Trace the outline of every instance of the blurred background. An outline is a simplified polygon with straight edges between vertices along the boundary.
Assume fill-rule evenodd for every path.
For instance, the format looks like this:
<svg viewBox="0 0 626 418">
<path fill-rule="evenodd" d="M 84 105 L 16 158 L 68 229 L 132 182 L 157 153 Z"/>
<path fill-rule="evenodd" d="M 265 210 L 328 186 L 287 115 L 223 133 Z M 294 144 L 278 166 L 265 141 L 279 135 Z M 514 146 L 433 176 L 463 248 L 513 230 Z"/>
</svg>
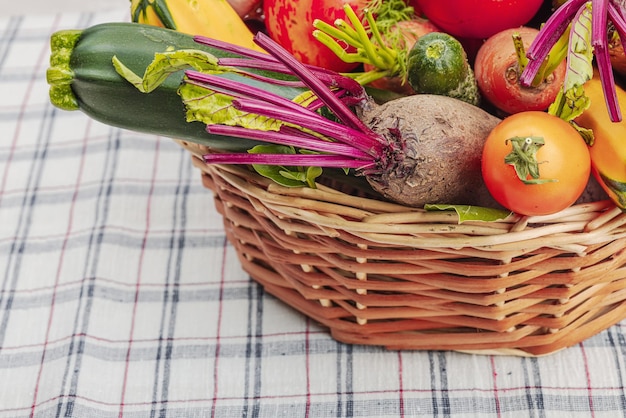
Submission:
<svg viewBox="0 0 626 418">
<path fill-rule="evenodd" d="M 94 11 L 116 9 L 129 7 L 130 0 L 31 0 L 1 0 L 2 7 L 0 7 L 0 16 L 5 16 L 29 14 L 49 14 L 62 11 Z"/>
</svg>

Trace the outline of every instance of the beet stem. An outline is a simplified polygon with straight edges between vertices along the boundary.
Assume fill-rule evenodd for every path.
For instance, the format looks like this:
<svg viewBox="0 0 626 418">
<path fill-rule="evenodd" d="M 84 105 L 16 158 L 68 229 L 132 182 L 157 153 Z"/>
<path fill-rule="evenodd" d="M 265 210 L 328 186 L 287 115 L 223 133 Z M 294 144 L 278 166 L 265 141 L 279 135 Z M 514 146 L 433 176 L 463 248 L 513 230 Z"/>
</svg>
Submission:
<svg viewBox="0 0 626 418">
<path fill-rule="evenodd" d="M 345 124 L 364 133 L 371 134 L 372 141 L 377 141 L 383 143 L 382 139 L 378 138 L 352 111 L 333 95 L 329 88 L 325 85 L 305 66 L 299 62 L 283 48 L 262 32 L 258 32 L 255 36 L 255 41 L 277 59 L 282 62 L 294 72 L 326 105 Z"/>
<path fill-rule="evenodd" d="M 273 104 L 279 106 L 287 108 L 291 111 L 301 113 L 308 112 L 304 107 L 290 100 L 278 95 L 269 93 L 265 90 L 243 83 L 205 73 L 194 71 L 187 71 L 186 74 L 189 80 L 199 82 L 199 86 L 212 89 L 225 90 L 229 94 L 233 94 L 237 97 L 249 97 Z"/>
<path fill-rule="evenodd" d="M 198 35 L 193 37 L 195 42 L 230 53 L 250 58 L 255 60 L 278 63 L 279 61 L 269 54 L 265 54 L 254 50 L 236 45 L 216 39 Z"/>
<path fill-rule="evenodd" d="M 244 138 L 320 152 L 324 154 L 265 154 L 247 153 L 225 154 L 208 154 L 204 156 L 205 163 L 238 164 L 258 164 L 298 166 L 334 167 L 373 170 L 385 148 L 389 146 L 386 139 L 373 131 L 352 112 L 351 106 L 363 103 L 367 96 L 362 86 L 353 79 L 332 71 L 300 63 L 287 51 L 260 31 L 255 37 L 255 42 L 267 51 L 269 55 L 216 40 L 198 36 L 194 38 L 197 42 L 248 58 L 233 57 L 219 58 L 220 65 L 232 67 L 261 69 L 294 76 L 303 84 L 290 84 L 298 82 L 269 79 L 240 70 L 240 74 L 278 85 L 282 82 L 289 83 L 284 85 L 303 85 L 311 90 L 312 98 L 305 107 L 289 99 L 256 87 L 208 74 L 191 71 L 186 72 L 188 82 L 232 97 L 232 106 L 242 112 L 269 118 L 282 122 L 280 131 L 255 129 L 246 127 L 209 124 L 206 129 L 211 133 Z M 342 123 L 336 122 L 320 115 L 315 111 L 323 106 L 327 106 Z"/>
<path fill-rule="evenodd" d="M 622 117 L 617 101 L 614 78 L 608 50 L 607 28 L 608 0 L 592 0 L 592 44 L 596 58 L 597 66 L 604 94 L 606 104 L 612 121 L 621 121 Z"/>
<path fill-rule="evenodd" d="M 276 166 L 293 166 L 314 167 L 341 168 L 364 169 L 372 165 L 372 162 L 365 161 L 352 158 L 335 155 L 315 154 L 265 154 L 243 153 L 211 153 L 203 156 L 204 162 L 208 164 L 260 164 Z"/>
<path fill-rule="evenodd" d="M 362 86 L 352 78 L 329 72 L 327 70 L 312 66 L 307 67 L 324 83 L 328 86 L 345 89 L 355 96 L 361 95 L 362 91 Z M 286 66 L 278 62 L 259 61 L 251 59 L 241 58 L 219 58 L 220 65 L 234 67 L 258 69 L 282 74 L 293 75 L 293 72 L 289 70 Z M 261 76 L 253 73 L 246 73 L 246 75 L 255 78 L 272 83 L 282 85 L 305 86 L 301 80 L 281 80 L 274 78 Z"/>
<path fill-rule="evenodd" d="M 337 142 L 327 141 L 312 136 L 300 135 L 298 130 L 265 131 L 246 128 L 237 126 L 217 125 L 208 125 L 206 129 L 209 133 L 256 140 L 281 145 L 294 146 L 294 147 L 346 156 L 359 159 L 372 160 L 371 156 L 349 145 Z"/>
<path fill-rule="evenodd" d="M 616 27 L 621 40 L 626 39 L 626 21 L 624 17 L 624 7 L 623 0 L 591 0 L 591 42 L 603 90 L 605 100 L 611 121 L 616 122 L 621 121 L 622 117 L 615 89 L 615 82 L 608 49 L 607 25 L 609 18 Z M 588 0 L 568 0 L 549 17 L 528 49 L 527 54 L 529 62 L 520 77 L 520 83 L 525 86 L 530 86 L 538 71 L 554 45 L 564 32 L 573 19 L 580 15 L 580 9 L 588 5 Z"/>
<path fill-rule="evenodd" d="M 621 10 L 613 3 L 609 3 L 608 8 L 609 18 L 613 23 L 617 31 L 622 42 L 626 41 L 626 20 Z"/>
<path fill-rule="evenodd" d="M 529 47 L 526 54 L 529 60 L 528 64 L 520 76 L 520 83 L 525 86 L 530 86 L 551 49 L 558 40 L 564 33 L 573 17 L 584 4 L 588 0 L 570 0 L 552 14 L 547 20 Z"/>
<path fill-rule="evenodd" d="M 360 150 L 373 157 L 379 154 L 380 145 L 376 144 L 372 144 L 372 140 L 368 135 L 347 126 L 332 121 L 312 112 L 304 113 L 295 113 L 276 106 L 270 106 L 262 101 L 250 100 L 242 98 L 233 101 L 233 105 L 238 109 L 242 111 L 261 115 L 307 129 L 346 144 Z"/>
</svg>

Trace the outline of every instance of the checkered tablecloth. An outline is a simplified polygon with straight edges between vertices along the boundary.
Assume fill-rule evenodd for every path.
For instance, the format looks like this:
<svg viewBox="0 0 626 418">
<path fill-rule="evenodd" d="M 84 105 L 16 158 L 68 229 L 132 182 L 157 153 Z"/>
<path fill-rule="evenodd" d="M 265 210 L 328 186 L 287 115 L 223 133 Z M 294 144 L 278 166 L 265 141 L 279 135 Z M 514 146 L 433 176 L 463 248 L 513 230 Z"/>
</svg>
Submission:
<svg viewBox="0 0 626 418">
<path fill-rule="evenodd" d="M 96 14 L 0 17 L 0 417 L 518 417 L 613 417 L 626 415 L 626 331 L 621 323 L 574 347 L 541 358 L 477 355 L 449 352 L 400 352 L 342 344 L 332 340 L 325 330 L 267 294 L 242 271 L 232 247 L 227 243 L 219 214 L 215 212 L 210 192 L 203 188 L 187 152 L 167 138 L 143 135 L 101 125 L 78 112 L 63 112 L 49 105 L 45 72 L 49 55 L 48 38 L 53 31 L 127 19 L 126 9 Z"/>
</svg>

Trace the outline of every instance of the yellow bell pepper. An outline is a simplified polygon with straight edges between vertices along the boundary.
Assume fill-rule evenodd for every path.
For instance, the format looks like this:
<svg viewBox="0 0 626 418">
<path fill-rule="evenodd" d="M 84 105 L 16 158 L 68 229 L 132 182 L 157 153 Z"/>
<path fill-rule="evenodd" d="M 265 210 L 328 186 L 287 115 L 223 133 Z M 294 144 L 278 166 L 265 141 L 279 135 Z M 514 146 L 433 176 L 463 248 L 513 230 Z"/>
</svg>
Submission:
<svg viewBox="0 0 626 418">
<path fill-rule="evenodd" d="M 609 196 L 621 210 L 626 210 L 626 121 L 615 123 L 611 122 L 605 101 L 602 86 L 597 72 L 592 79 L 585 83 L 584 88 L 585 93 L 590 100 L 590 107 L 574 120 L 581 126 L 592 130 L 594 138 L 593 144 L 589 147 L 592 164 L 592 171 L 599 183 Z M 618 102 L 621 109 L 626 109 L 626 91 L 616 85 Z"/>
<path fill-rule="evenodd" d="M 219 40 L 258 51 L 266 52 L 253 42 L 253 33 L 232 7 L 226 0 L 131 0 L 131 18 L 133 22 L 168 28 L 192 35 L 199 35 Z"/>
</svg>

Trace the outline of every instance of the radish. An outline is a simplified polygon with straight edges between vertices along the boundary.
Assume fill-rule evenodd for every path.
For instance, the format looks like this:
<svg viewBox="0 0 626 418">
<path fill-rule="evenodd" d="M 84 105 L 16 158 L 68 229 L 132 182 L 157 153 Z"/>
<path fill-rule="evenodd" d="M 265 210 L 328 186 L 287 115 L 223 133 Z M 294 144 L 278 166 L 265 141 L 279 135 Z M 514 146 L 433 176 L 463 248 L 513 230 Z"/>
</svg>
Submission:
<svg viewBox="0 0 626 418">
<path fill-rule="evenodd" d="M 523 26 L 518 28 L 506 29 L 492 36 L 484 42 L 478 51 L 474 64 L 474 72 L 482 97 L 486 99 L 494 106 L 505 114 L 511 114 L 531 110 L 545 111 L 556 98 L 564 82 L 566 64 L 561 58 L 557 61 L 554 69 L 551 67 L 545 70 L 546 74 L 540 76 L 535 84 L 531 86 L 523 86 L 520 82 L 520 77 L 525 65 L 526 58 L 523 50 L 528 47 L 538 34 L 538 29 Z"/>
</svg>

